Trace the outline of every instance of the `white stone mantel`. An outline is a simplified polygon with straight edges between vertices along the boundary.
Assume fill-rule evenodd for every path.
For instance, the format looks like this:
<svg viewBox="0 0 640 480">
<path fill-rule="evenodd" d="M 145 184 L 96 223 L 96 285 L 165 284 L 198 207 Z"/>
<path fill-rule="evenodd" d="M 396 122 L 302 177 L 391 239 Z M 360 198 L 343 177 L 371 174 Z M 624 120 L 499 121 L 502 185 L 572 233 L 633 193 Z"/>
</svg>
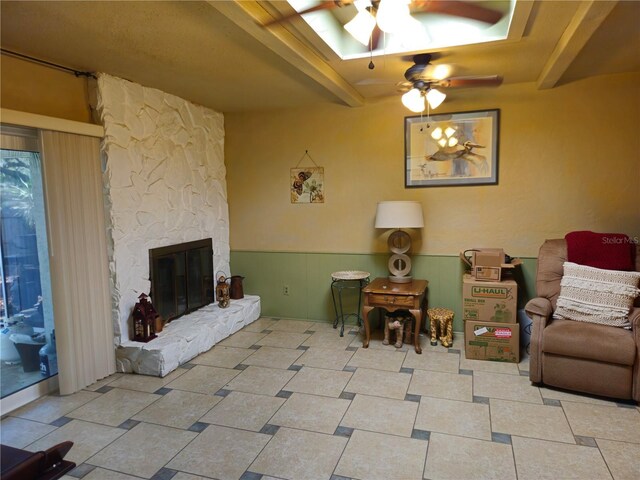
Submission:
<svg viewBox="0 0 640 480">
<path fill-rule="evenodd" d="M 102 148 L 105 159 L 104 176 L 109 248 L 109 261 L 115 345 L 128 344 L 131 330 L 131 313 L 141 293 L 149 294 L 149 249 L 209 238 L 213 238 L 213 270 L 230 277 L 229 221 L 224 150 L 224 118 L 222 114 L 161 91 L 101 73 L 97 83 L 97 107 L 105 132 Z"/>
<path fill-rule="evenodd" d="M 245 295 L 243 299 L 231 300 L 229 307 L 222 309 L 215 302 L 196 311 L 172 321 L 159 333 L 157 338 L 147 343 L 130 341 L 122 342 L 116 351 L 117 371 L 127 373 L 137 373 L 163 377 L 201 353 L 207 351 L 217 343 L 259 318 L 261 309 L 260 304 L 260 297 L 253 295 Z"/>
</svg>

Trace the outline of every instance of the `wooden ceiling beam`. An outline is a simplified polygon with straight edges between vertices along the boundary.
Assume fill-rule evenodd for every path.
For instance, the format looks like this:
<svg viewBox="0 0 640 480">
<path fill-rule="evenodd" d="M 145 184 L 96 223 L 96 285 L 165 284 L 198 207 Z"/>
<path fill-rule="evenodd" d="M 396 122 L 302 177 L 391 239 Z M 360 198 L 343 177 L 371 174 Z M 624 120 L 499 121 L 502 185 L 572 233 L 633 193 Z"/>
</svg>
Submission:
<svg viewBox="0 0 640 480">
<path fill-rule="evenodd" d="M 308 77 L 322 86 L 347 105 L 354 107 L 364 105 L 364 97 L 345 80 L 323 59 L 312 49 L 297 38 L 282 25 L 274 25 L 268 28 L 261 26 L 273 18 L 257 1 L 237 1 L 233 2 L 212 0 L 207 2 L 240 28 L 267 47 Z"/>
<path fill-rule="evenodd" d="M 603 1 L 599 0 L 582 1 L 576 12 L 557 44 L 542 70 L 537 82 L 538 89 L 552 88 L 556 85 L 591 37 L 616 5 L 618 0 Z"/>
</svg>

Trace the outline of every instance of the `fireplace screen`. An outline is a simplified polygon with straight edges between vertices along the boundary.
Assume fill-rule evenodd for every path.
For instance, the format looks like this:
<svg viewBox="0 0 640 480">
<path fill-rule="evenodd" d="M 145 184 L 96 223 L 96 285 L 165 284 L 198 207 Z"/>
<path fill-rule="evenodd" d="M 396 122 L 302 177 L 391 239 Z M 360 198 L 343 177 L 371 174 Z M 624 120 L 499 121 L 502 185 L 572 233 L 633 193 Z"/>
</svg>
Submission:
<svg viewBox="0 0 640 480">
<path fill-rule="evenodd" d="M 163 320 L 168 321 L 195 310 L 214 301 L 213 257 L 212 238 L 163 247 L 149 250 L 150 262 L 151 298 L 154 306 Z"/>
</svg>

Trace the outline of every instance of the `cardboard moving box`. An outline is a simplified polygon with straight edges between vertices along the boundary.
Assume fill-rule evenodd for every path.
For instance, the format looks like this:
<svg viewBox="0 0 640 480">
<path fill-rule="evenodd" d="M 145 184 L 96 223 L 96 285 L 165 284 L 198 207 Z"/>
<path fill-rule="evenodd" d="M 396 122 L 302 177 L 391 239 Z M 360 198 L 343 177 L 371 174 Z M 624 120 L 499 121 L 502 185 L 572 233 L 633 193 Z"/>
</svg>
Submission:
<svg viewBox="0 0 640 480">
<path fill-rule="evenodd" d="M 470 274 L 478 280 L 487 281 L 501 281 L 502 277 L 508 272 L 512 271 L 517 266 L 522 264 L 521 260 L 517 258 L 507 258 L 502 248 L 482 248 L 480 249 L 468 250 L 460 254 L 461 259 L 471 268 Z M 471 253 L 470 259 L 465 254 L 470 251 Z"/>
<path fill-rule="evenodd" d="M 472 268 L 483 266 L 488 267 L 501 267 L 504 262 L 505 264 L 505 255 L 503 249 L 481 249 L 472 252 Z"/>
<path fill-rule="evenodd" d="M 502 277 L 502 268 L 498 266 L 499 267 L 480 266 L 476 266 L 473 270 L 473 275 L 477 280 L 484 281 L 500 281 Z"/>
<path fill-rule="evenodd" d="M 484 321 L 514 323 L 518 320 L 516 316 L 517 310 L 518 284 L 512 279 L 496 282 L 480 281 L 466 273 L 463 278 L 463 320 Z"/>
<path fill-rule="evenodd" d="M 487 360 L 519 363 L 520 356 L 519 333 L 519 323 L 509 324 L 493 322 L 471 321 L 465 321 L 465 355 L 467 359 Z"/>
</svg>

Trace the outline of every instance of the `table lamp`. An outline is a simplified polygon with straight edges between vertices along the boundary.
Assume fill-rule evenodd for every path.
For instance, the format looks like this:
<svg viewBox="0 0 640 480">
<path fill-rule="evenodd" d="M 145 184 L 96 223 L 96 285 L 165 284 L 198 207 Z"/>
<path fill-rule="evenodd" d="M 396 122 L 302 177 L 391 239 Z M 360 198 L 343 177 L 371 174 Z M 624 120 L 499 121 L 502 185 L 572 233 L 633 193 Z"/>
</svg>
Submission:
<svg viewBox="0 0 640 480">
<path fill-rule="evenodd" d="M 388 245 L 392 255 L 387 263 L 390 272 L 389 281 L 395 283 L 410 283 L 413 279 L 409 274 L 411 270 L 411 258 L 406 254 L 411 248 L 411 239 L 408 233 L 401 228 L 424 228 L 424 223 L 421 203 L 414 201 L 385 201 L 378 203 L 375 222 L 375 228 L 398 229 L 389 236 Z"/>
</svg>

